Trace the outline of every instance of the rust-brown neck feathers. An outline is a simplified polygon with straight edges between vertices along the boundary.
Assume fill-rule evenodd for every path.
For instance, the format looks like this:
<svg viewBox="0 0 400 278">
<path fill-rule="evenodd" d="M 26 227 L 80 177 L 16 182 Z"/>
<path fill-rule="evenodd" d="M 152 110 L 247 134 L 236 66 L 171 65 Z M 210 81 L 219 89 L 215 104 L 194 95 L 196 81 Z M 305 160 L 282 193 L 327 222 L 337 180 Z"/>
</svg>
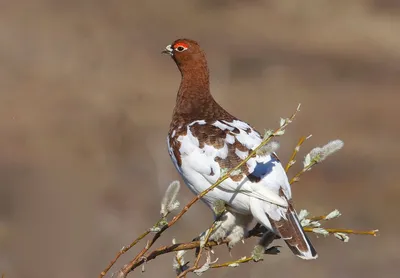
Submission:
<svg viewBox="0 0 400 278">
<path fill-rule="evenodd" d="M 181 73 L 182 79 L 177 96 L 175 109 L 174 109 L 172 125 L 189 123 L 195 120 L 209 120 L 217 118 L 231 120 L 233 117 L 215 102 L 210 92 L 209 71 L 205 55 L 197 42 L 187 39 L 179 39 L 169 46 L 167 48 Z"/>
</svg>

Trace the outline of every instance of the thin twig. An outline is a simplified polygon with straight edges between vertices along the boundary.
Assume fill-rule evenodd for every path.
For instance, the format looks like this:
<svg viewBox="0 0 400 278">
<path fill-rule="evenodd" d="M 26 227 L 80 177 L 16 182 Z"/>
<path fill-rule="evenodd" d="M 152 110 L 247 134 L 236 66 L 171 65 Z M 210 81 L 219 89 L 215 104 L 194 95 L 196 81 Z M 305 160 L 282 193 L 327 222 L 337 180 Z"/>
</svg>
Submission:
<svg viewBox="0 0 400 278">
<path fill-rule="evenodd" d="M 322 228 L 325 230 L 329 233 L 335 234 L 334 233 L 354 234 L 363 235 L 369 235 L 376 236 L 379 231 L 380 230 L 372 230 L 364 231 L 348 229 L 344 229 L 328 228 Z M 303 227 L 303 230 L 306 232 L 313 232 L 314 227 Z"/>
<path fill-rule="evenodd" d="M 183 260 L 182 262 L 183 256 L 179 256 L 178 254 L 180 253 L 176 252 L 175 259 L 177 263 L 178 264 L 180 269 L 182 270 L 182 268 L 184 265 Z"/>
<path fill-rule="evenodd" d="M 332 217 L 328 217 L 332 212 L 328 214 L 324 215 L 316 216 L 308 218 L 310 221 L 311 222 L 317 222 L 323 220 L 332 220 L 332 218 L 335 218 L 340 216 L 341 215 L 340 212 L 337 211 L 338 214 L 336 216 Z"/>
<path fill-rule="evenodd" d="M 299 177 L 310 169 L 319 162 L 315 161 L 317 160 L 313 160 L 310 164 L 305 167 L 300 171 L 290 180 L 290 184 L 292 184 L 299 181 L 300 179 Z"/>
<path fill-rule="evenodd" d="M 117 253 L 115 257 L 104 270 L 100 273 L 99 278 L 100 278 L 104 277 L 107 273 L 121 256 L 131 249 L 133 247 L 141 240 L 147 236 L 151 231 L 151 229 L 148 229 L 134 240 L 129 246 L 125 246 Z M 165 218 L 163 217 L 159 219 L 153 227 L 156 226 L 158 226 Z"/>
<path fill-rule="evenodd" d="M 253 258 L 251 257 L 244 257 L 242 258 L 237 260 L 224 263 L 220 264 L 214 264 L 209 267 L 212 268 L 217 268 L 228 267 L 232 267 L 236 266 L 240 264 L 247 263 L 253 261 Z"/>
<path fill-rule="evenodd" d="M 200 241 L 192 241 L 194 242 L 172 244 L 172 245 L 167 246 L 162 246 L 154 250 L 144 257 L 144 259 L 136 262 L 132 265 L 132 270 L 133 270 L 143 264 L 145 259 L 146 263 L 147 262 L 154 259 L 159 256 L 168 253 L 175 252 L 183 250 L 188 250 L 195 249 L 200 247 Z M 212 241 L 210 241 L 205 245 L 208 247 L 216 246 L 228 243 L 228 242 L 229 241 L 226 240 L 219 242 Z M 119 273 L 120 273 L 118 277 L 126 277 L 126 274 L 123 273 L 123 269 L 121 269 Z"/>
<path fill-rule="evenodd" d="M 311 170 L 312 167 L 326 159 L 328 156 L 336 152 L 342 148 L 344 143 L 340 140 L 334 140 L 321 147 L 317 147 L 311 150 L 305 157 L 304 164 L 304 168 L 300 171 L 290 180 L 290 184 L 292 184 L 299 181 L 301 179 L 298 177 L 304 173 L 310 170 Z M 293 164 L 290 160 L 289 165 Z"/>
<path fill-rule="evenodd" d="M 181 278 L 186 277 L 186 275 L 190 272 L 192 272 L 196 270 L 197 268 L 198 270 L 198 265 L 197 266 L 196 263 L 198 264 L 198 259 L 197 261 L 198 258 L 199 260 L 200 256 L 198 256 L 196 260 L 196 261 L 195 265 L 194 265 L 191 267 L 185 270 L 178 275 L 177 278 Z M 200 255 L 201 253 L 198 254 Z"/>
<path fill-rule="evenodd" d="M 182 243 L 178 243 L 167 246 L 162 246 L 154 250 L 147 255 L 143 257 L 143 259 L 136 262 L 131 266 L 133 270 L 141 265 L 146 261 L 147 262 L 156 258 L 161 255 L 167 254 L 168 253 L 175 252 L 183 250 L 190 250 L 195 249 L 200 247 L 200 241 L 192 241 L 194 242 Z M 362 231 L 358 231 L 347 229 L 325 229 L 330 233 L 345 233 L 352 234 L 369 235 L 376 236 L 378 231 L 379 230 Z M 222 245 L 228 243 L 226 239 L 220 242 L 210 241 L 204 246 L 210 247 Z M 303 227 L 304 231 L 313 233 L 313 227 Z M 126 277 L 126 274 L 123 274 L 122 269 L 116 277 Z M 212 268 L 223 267 L 224 263 L 219 266 L 214 264 L 210 266 Z M 259 234 L 255 231 L 252 235 L 256 236 Z M 234 263 L 233 261 L 228 264 Z M 264 228 L 260 226 L 260 229 Z"/>
<path fill-rule="evenodd" d="M 312 222 L 324 220 L 326 220 L 326 215 L 320 215 L 322 216 L 317 216 L 309 218 L 308 219 Z"/>
<path fill-rule="evenodd" d="M 187 273 L 192 272 L 199 268 L 199 262 L 202 255 L 202 253 L 205 247 L 208 242 L 212 232 L 213 232 L 216 224 L 216 221 L 218 221 L 218 217 L 213 223 L 211 227 L 208 230 L 204 241 L 203 246 L 200 246 L 200 249 L 195 262 L 193 266 L 187 269 L 178 275 L 178 278 L 185 277 L 186 277 Z"/>
<path fill-rule="evenodd" d="M 285 168 L 285 170 L 287 173 L 289 169 L 294 165 L 296 156 L 299 151 L 301 146 L 304 142 L 305 140 L 309 138 L 304 136 L 300 138 L 295 148 L 294 149 L 292 154 Z"/>
</svg>

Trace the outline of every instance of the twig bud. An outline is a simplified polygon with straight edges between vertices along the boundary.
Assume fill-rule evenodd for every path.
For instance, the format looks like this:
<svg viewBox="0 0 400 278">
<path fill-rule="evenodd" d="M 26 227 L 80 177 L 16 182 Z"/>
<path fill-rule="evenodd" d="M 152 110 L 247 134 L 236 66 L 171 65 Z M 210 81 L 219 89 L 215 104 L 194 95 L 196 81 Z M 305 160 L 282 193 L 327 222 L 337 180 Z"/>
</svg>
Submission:
<svg viewBox="0 0 400 278">
<path fill-rule="evenodd" d="M 311 230 L 313 231 L 313 232 L 317 234 L 322 234 L 320 235 L 328 236 L 329 234 L 329 233 L 326 229 L 322 228 L 315 228 Z"/>
<path fill-rule="evenodd" d="M 334 210 L 327 215 L 326 214 L 325 220 L 328 220 L 339 217 L 340 215 L 341 217 L 341 212 L 340 214 L 339 210 L 336 209 Z"/>
<path fill-rule="evenodd" d="M 349 240 L 349 236 L 344 233 L 334 233 L 334 236 L 338 239 L 344 242 L 348 242 Z"/>
<path fill-rule="evenodd" d="M 178 194 L 180 189 L 180 185 L 179 181 L 173 181 L 168 187 L 165 193 L 161 203 L 161 208 L 160 213 L 162 217 L 164 217 L 170 213 L 172 211 L 178 208 L 180 204 L 178 200 L 176 200 Z"/>
<path fill-rule="evenodd" d="M 322 147 L 317 147 L 310 151 L 311 160 L 316 160 L 317 162 L 321 162 L 327 158 L 330 155 L 336 152 L 342 148 L 344 144 L 342 140 L 335 140 L 331 141 Z"/>
<path fill-rule="evenodd" d="M 270 155 L 270 154 L 275 152 L 277 151 L 279 147 L 279 143 L 275 141 L 272 141 L 266 144 L 266 145 L 262 147 L 257 151 L 257 155 L 262 156 Z"/>
</svg>

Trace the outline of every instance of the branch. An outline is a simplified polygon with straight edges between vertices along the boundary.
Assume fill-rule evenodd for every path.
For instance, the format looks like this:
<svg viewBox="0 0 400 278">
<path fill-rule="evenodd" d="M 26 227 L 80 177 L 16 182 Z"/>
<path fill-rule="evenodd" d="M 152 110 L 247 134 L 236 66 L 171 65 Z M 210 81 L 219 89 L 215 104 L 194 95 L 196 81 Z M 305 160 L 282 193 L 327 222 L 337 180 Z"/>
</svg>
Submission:
<svg viewBox="0 0 400 278">
<path fill-rule="evenodd" d="M 182 243 L 178 243 L 166 246 L 162 246 L 154 250 L 147 255 L 143 257 L 143 259 L 134 263 L 132 266 L 132 270 L 133 270 L 140 266 L 145 262 L 151 261 L 159 256 L 173 252 L 196 249 L 201 247 L 201 241 L 191 241 L 193 242 Z M 325 229 L 329 234 L 342 233 L 348 234 L 369 235 L 376 236 L 378 231 L 378 230 L 359 231 L 348 229 L 331 229 L 327 228 Z M 244 257 L 238 260 L 224 263 L 220 264 L 216 264 L 210 265 L 210 268 L 218 268 L 232 266 L 237 263 L 246 263 L 251 261 L 254 259 L 251 257 Z M 225 239 L 225 240 L 219 242 L 211 241 L 207 242 L 203 247 L 213 247 L 227 244 L 229 241 Z M 246 238 L 254 237 L 258 237 L 258 235 L 263 233 L 264 227 L 260 227 L 258 232 L 253 231 L 251 235 Z M 309 227 L 304 227 L 304 232 L 315 233 L 315 228 Z M 117 277 L 127 277 L 118 275 Z M 185 276 L 180 275 L 181 278 Z M 121 273 L 122 269 L 119 273 L 126 275 Z M 187 271 L 186 274 L 191 271 Z M 196 269 L 190 270 L 192 271 Z"/>
<path fill-rule="evenodd" d="M 200 241 L 192 241 L 194 242 L 182 243 L 178 243 L 166 246 L 162 246 L 154 250 L 147 255 L 145 257 L 144 255 L 142 260 L 137 261 L 131 265 L 131 271 L 135 269 L 144 263 L 152 260 L 156 258 L 161 255 L 173 252 L 177 252 L 178 251 L 195 249 L 200 247 Z M 204 246 L 208 247 L 211 247 L 220 245 L 228 243 L 228 242 L 229 241 L 225 240 L 220 242 L 210 241 Z M 124 269 L 122 269 L 117 273 L 117 277 L 126 277 L 126 275 L 128 275 L 123 272 Z"/>
<path fill-rule="evenodd" d="M 311 135 L 307 137 L 304 136 L 300 138 L 295 148 L 294 149 L 292 154 L 285 168 L 285 170 L 287 173 L 289 169 L 295 164 L 295 160 L 296 156 L 299 151 L 301 146 L 304 142 L 306 140 L 311 137 Z"/>
<path fill-rule="evenodd" d="M 334 140 L 329 142 L 325 145 L 321 147 L 316 147 L 309 152 L 305 157 L 304 161 L 304 165 L 303 169 L 296 174 L 290 181 L 290 184 L 292 184 L 299 181 L 302 174 L 312 169 L 313 166 L 323 161 L 329 156 L 336 152 L 342 148 L 344 144 L 342 140 Z"/>
<path fill-rule="evenodd" d="M 221 215 L 221 213 L 213 223 L 212 226 L 208 229 L 207 233 L 203 242 L 202 241 L 200 238 L 200 249 L 195 262 L 193 266 L 183 271 L 178 276 L 178 278 L 185 277 L 186 277 L 187 273 L 192 272 L 196 272 L 197 269 L 198 271 L 200 267 L 199 266 L 200 259 L 203 251 L 208 242 L 212 232 L 214 231 L 216 224 L 219 219 Z"/>
<path fill-rule="evenodd" d="M 377 236 L 377 232 L 378 234 L 379 230 L 358 230 L 346 229 L 328 228 L 317 228 L 307 227 L 303 227 L 303 230 L 306 232 L 311 232 L 316 233 L 315 230 L 316 229 L 322 229 L 326 231 L 330 234 L 334 234 L 339 233 L 348 234 L 367 235 Z"/>
<path fill-rule="evenodd" d="M 104 270 L 100 273 L 99 278 L 101 278 L 105 276 L 108 271 L 109 271 L 119 258 L 133 247 L 141 240 L 145 237 L 150 233 L 152 229 L 151 228 L 147 230 L 139 236 L 128 246 L 123 246 L 119 252 L 117 253 L 115 257 Z M 163 217 L 159 219 L 153 227 L 157 227 L 166 219 Z"/>
<path fill-rule="evenodd" d="M 248 257 L 246 256 L 234 261 L 232 261 L 220 264 L 215 264 L 209 267 L 211 268 L 215 268 L 230 267 L 236 267 L 240 264 L 247 263 L 253 261 L 253 257 Z"/>
<path fill-rule="evenodd" d="M 317 161 L 312 161 L 311 163 L 306 166 L 300 171 L 291 179 L 289 183 L 292 184 L 299 181 L 300 180 L 300 176 L 311 169 L 313 166 L 317 164 Z"/>
</svg>

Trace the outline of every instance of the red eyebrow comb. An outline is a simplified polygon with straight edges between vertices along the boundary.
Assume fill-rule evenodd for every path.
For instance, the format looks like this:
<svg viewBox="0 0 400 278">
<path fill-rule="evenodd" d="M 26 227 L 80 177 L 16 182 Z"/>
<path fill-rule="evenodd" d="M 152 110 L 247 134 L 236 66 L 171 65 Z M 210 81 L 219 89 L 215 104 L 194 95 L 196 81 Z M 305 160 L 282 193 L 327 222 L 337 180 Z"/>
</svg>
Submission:
<svg viewBox="0 0 400 278">
<path fill-rule="evenodd" d="M 188 44 L 187 44 L 183 42 L 179 42 L 175 44 L 174 44 L 173 48 L 177 48 L 177 47 L 181 46 L 185 48 L 188 48 Z"/>
</svg>

